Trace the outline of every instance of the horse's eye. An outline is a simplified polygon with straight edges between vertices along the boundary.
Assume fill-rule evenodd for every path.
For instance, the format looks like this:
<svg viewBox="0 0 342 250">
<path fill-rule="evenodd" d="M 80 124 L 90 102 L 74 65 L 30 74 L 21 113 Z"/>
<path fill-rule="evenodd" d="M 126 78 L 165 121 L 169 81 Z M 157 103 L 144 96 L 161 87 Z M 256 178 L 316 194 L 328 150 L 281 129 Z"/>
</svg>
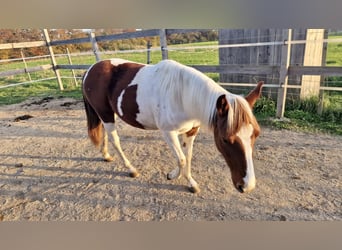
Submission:
<svg viewBox="0 0 342 250">
<path fill-rule="evenodd" d="M 235 137 L 233 136 L 229 136 L 228 139 L 224 138 L 223 137 L 223 142 L 226 144 L 234 144 L 235 140 Z"/>
</svg>

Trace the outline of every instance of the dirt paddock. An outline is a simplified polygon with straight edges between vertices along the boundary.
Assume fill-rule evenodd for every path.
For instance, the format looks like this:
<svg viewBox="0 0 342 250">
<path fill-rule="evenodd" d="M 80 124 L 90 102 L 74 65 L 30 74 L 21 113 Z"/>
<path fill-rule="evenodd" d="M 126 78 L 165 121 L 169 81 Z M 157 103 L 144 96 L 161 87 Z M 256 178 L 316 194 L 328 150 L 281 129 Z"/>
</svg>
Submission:
<svg viewBox="0 0 342 250">
<path fill-rule="evenodd" d="M 114 163 L 104 162 L 98 149 L 94 148 L 87 137 L 85 112 L 82 103 L 71 99 L 47 99 L 40 100 L 29 100 L 24 103 L 0 107 L 0 220 L 9 221 L 27 220 L 40 221 L 90 221 L 150 221 L 175 220 L 198 221 L 239 220 L 342 220 L 341 168 L 342 158 L 342 138 L 337 136 L 303 133 L 265 128 L 256 143 L 254 159 L 257 187 L 252 193 L 240 194 L 233 188 L 228 167 L 214 146 L 213 137 L 209 132 L 202 130 L 195 141 L 192 168 L 193 177 L 200 185 L 201 193 L 195 195 L 188 192 L 185 179 L 170 181 L 166 179 L 166 174 L 175 167 L 176 162 L 171 152 L 158 131 L 147 131 L 135 129 L 118 120 L 118 131 L 123 149 L 133 165 L 139 170 L 140 176 L 134 179 L 127 176 L 127 171 L 116 154 Z"/>
</svg>

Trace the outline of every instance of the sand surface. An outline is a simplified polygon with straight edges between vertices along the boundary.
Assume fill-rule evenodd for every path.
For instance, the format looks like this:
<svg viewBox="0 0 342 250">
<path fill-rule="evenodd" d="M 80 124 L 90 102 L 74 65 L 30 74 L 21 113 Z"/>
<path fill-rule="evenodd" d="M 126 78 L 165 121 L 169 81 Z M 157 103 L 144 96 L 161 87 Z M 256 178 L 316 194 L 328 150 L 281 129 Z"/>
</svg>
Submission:
<svg viewBox="0 0 342 250">
<path fill-rule="evenodd" d="M 177 221 L 260 220 L 342 220 L 342 210 L 341 168 L 342 162 L 342 137 L 319 134 L 301 133 L 284 130 L 274 130 L 264 127 L 256 143 L 254 159 L 257 187 L 252 193 L 240 194 L 233 187 L 228 167 L 214 145 L 213 136 L 207 131 L 202 130 L 195 141 L 192 166 L 192 175 L 200 185 L 201 193 L 195 195 L 187 191 L 187 182 L 183 179 L 170 181 L 166 179 L 166 174 L 175 167 L 176 161 L 161 135 L 159 131 L 146 131 L 137 129 L 118 121 L 118 131 L 123 149 L 133 165 L 139 170 L 140 176 L 136 179 L 128 177 L 127 171 L 116 154 L 114 163 L 103 162 L 100 151 L 92 145 L 87 137 L 85 113 L 81 102 L 70 99 L 32 99 L 19 104 L 0 107 L 0 220 L 7 221 L 129 221 Z M 24 120 L 14 118 L 27 115 Z"/>
</svg>

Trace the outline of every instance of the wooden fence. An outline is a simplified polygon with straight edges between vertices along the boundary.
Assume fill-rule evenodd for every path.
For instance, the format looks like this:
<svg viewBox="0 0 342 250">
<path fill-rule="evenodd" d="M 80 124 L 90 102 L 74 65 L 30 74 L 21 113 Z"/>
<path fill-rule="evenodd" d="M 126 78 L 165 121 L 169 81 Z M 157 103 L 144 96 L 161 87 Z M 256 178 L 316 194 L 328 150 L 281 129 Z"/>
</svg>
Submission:
<svg viewBox="0 0 342 250">
<path fill-rule="evenodd" d="M 277 45 L 282 46 L 281 57 L 281 61 L 280 65 L 189 65 L 205 73 L 214 73 L 237 74 L 249 75 L 266 74 L 275 74 L 279 76 L 278 84 L 265 84 L 265 88 L 275 88 L 278 90 L 277 107 L 277 117 L 283 117 L 285 108 L 286 92 L 288 88 L 299 88 L 302 86 L 296 85 L 288 85 L 287 78 L 291 75 L 299 75 L 342 76 L 342 67 L 310 66 L 295 66 L 289 65 L 291 46 L 293 44 L 305 43 L 305 40 L 297 41 L 291 41 L 291 30 L 283 30 L 286 38 L 280 42 L 266 42 L 243 44 L 236 44 L 217 46 L 205 46 L 210 48 L 227 47 L 266 46 L 271 45 Z M 53 50 L 53 46 L 83 43 L 87 43 L 91 42 L 94 55 L 96 60 L 100 60 L 100 52 L 98 48 L 97 42 L 156 36 L 160 36 L 160 48 L 162 55 L 162 59 L 167 59 L 168 55 L 167 36 L 171 34 L 201 31 L 206 31 L 202 29 L 157 29 L 143 30 L 134 32 L 110 35 L 97 36 L 91 31 L 88 37 L 67 40 L 51 41 L 49 35 L 48 30 L 44 29 L 43 32 L 45 40 L 41 41 L 16 43 L 0 44 L 0 49 L 13 49 L 46 46 L 48 47 L 51 63 L 44 65 L 22 69 L 4 71 L 0 72 L 0 77 L 10 76 L 20 74 L 48 70 L 53 70 L 60 89 L 63 90 L 63 86 L 59 70 L 64 69 L 74 70 L 79 69 L 84 70 L 88 69 L 91 65 L 75 65 L 67 64 L 65 65 L 57 64 Z M 245 83 L 219 83 L 223 86 L 255 86 L 255 84 Z M 327 90 L 342 91 L 342 87 L 328 87 L 320 86 L 320 90 Z M 342 42 L 342 39 L 334 39 L 334 42 Z M 332 40 L 325 39 L 321 42 L 327 42 Z M 201 46 L 200 48 L 206 48 Z"/>
</svg>

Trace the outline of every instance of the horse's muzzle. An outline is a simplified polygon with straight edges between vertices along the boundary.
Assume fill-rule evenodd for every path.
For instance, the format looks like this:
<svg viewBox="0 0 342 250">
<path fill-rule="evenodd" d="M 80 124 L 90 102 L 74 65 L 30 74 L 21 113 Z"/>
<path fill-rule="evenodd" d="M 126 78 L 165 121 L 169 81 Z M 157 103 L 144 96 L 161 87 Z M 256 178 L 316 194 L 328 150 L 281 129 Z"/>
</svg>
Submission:
<svg viewBox="0 0 342 250">
<path fill-rule="evenodd" d="M 237 189 L 240 193 L 244 193 L 244 190 L 242 185 L 237 185 L 236 189 L 237 187 Z"/>
<path fill-rule="evenodd" d="M 248 184 L 250 185 L 246 185 L 240 184 L 240 183 L 235 186 L 237 190 L 241 193 L 247 193 L 251 191 L 255 188 L 255 180 L 252 182 Z"/>
</svg>

